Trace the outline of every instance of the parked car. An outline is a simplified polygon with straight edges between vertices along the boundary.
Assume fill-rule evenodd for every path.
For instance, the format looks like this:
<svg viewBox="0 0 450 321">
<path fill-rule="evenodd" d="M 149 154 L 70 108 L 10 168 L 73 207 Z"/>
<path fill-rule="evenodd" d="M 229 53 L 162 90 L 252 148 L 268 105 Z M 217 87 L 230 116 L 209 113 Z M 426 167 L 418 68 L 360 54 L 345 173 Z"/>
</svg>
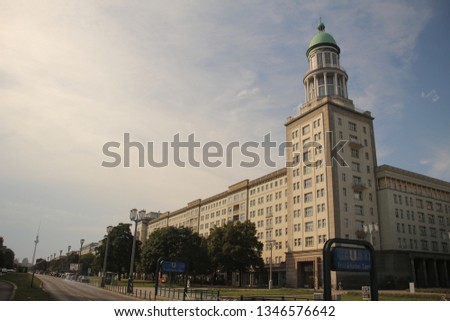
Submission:
<svg viewBox="0 0 450 321">
<path fill-rule="evenodd" d="M 89 283 L 90 281 L 89 277 L 87 276 L 80 276 L 78 280 L 79 282 L 84 283 Z"/>
</svg>

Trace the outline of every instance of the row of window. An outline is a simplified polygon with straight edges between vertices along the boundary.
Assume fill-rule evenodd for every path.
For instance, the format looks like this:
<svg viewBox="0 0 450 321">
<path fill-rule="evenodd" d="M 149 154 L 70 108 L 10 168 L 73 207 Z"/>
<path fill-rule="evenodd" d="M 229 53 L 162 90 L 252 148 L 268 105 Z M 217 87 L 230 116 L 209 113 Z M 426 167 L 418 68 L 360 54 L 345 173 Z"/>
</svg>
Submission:
<svg viewBox="0 0 450 321">
<path fill-rule="evenodd" d="M 402 223 L 397 223 L 397 232 L 400 233 L 406 234 L 407 233 L 410 235 L 416 235 L 416 226 L 414 225 Z M 432 227 L 428 227 L 429 232 L 429 236 L 436 238 L 438 237 L 443 240 L 448 240 L 449 236 L 448 232 L 444 229 L 439 229 L 439 232 L 436 228 Z M 419 235 L 422 236 L 426 237 L 428 235 L 427 232 L 427 227 L 425 226 L 419 226 Z"/>
<path fill-rule="evenodd" d="M 264 196 L 259 197 L 254 199 L 251 199 L 249 202 L 250 207 L 256 206 L 257 204 L 260 205 L 265 203 L 263 202 L 270 202 L 274 199 L 277 200 L 282 198 L 282 191 L 278 191 L 273 194 L 269 194 L 264 197 Z M 285 197 L 287 194 L 287 190 L 285 190 L 284 193 Z"/>
<path fill-rule="evenodd" d="M 311 205 L 310 207 L 306 207 L 304 210 L 304 217 L 308 217 L 313 216 L 314 212 L 314 209 Z M 326 212 L 326 208 L 325 203 L 321 203 L 316 205 L 316 212 L 319 213 L 317 214 Z M 293 211 L 293 219 L 302 217 L 302 211 L 299 209 L 297 209 Z"/>
<path fill-rule="evenodd" d="M 386 185 L 389 188 L 407 193 L 414 194 L 426 197 L 432 198 L 446 202 L 450 202 L 450 193 L 446 191 L 436 189 L 425 186 L 412 183 L 401 180 L 399 180 L 388 177 L 389 178 L 383 178 L 382 180 Z M 446 213 L 450 212 L 450 206 L 445 205 L 447 208 Z"/>
<path fill-rule="evenodd" d="M 305 237 L 304 240 L 304 246 L 307 247 L 313 247 L 314 245 L 314 241 L 315 237 Z M 327 241 L 327 237 L 324 233 L 324 235 L 321 235 L 317 236 L 317 243 L 320 244 L 324 243 Z M 298 247 L 302 246 L 302 238 L 295 238 L 294 241 L 294 247 Z"/>
<path fill-rule="evenodd" d="M 348 129 L 353 132 L 358 132 L 358 125 L 355 123 L 351 121 L 348 121 Z M 366 126 L 361 126 L 364 134 L 367 134 L 367 130 Z M 338 125 L 341 126 L 342 126 L 342 118 L 338 117 Z"/>
<path fill-rule="evenodd" d="M 207 205 L 202 206 L 201 209 L 202 212 L 210 210 L 220 206 L 226 205 L 228 201 L 228 204 L 242 200 L 246 199 L 246 192 L 241 192 L 228 197 L 228 199 L 223 199 Z"/>
<path fill-rule="evenodd" d="M 273 259 L 272 263 L 278 264 L 282 262 L 282 258 L 284 257 L 281 256 L 276 256 L 271 259 Z M 266 257 L 265 260 L 265 264 L 270 264 L 270 257 Z"/>
<path fill-rule="evenodd" d="M 339 57 L 336 53 L 332 52 L 317 52 L 315 55 L 311 56 L 310 60 L 309 61 L 309 66 L 310 70 L 314 70 L 318 68 L 329 67 L 339 67 Z"/>
<path fill-rule="evenodd" d="M 436 241 L 420 240 L 420 250 L 423 250 L 428 251 L 429 249 L 429 244 L 431 244 L 431 250 L 436 252 L 439 251 L 439 243 Z M 407 242 L 406 238 L 403 238 L 399 237 L 398 240 L 398 248 L 403 249 L 408 249 Z M 414 239 L 409 239 L 409 249 L 418 250 L 419 250 L 418 243 L 418 241 Z M 449 250 L 448 243 L 446 242 L 441 242 L 441 251 L 448 254 Z"/>
<path fill-rule="evenodd" d="M 425 203 L 423 199 L 416 198 L 415 201 L 415 206 L 420 209 L 422 209 L 426 208 L 427 210 L 434 211 L 441 213 L 445 212 L 446 214 L 450 213 L 450 206 L 444 205 L 443 204 L 438 202 L 434 202 L 430 200 L 426 200 Z M 403 196 L 399 194 L 393 194 L 394 202 L 396 204 L 402 205 L 404 204 L 407 206 L 414 207 L 414 202 L 412 197 L 408 196 Z"/>
<path fill-rule="evenodd" d="M 266 191 L 273 188 L 276 188 L 283 185 L 287 180 L 287 178 L 282 178 L 272 182 L 264 184 L 260 186 L 250 189 L 250 195 L 254 195 L 254 194 Z"/>
<path fill-rule="evenodd" d="M 437 216 L 437 222 L 436 220 L 436 216 L 433 214 L 429 214 L 428 213 L 426 217 L 424 212 L 417 212 L 417 216 L 418 222 L 424 223 L 426 222 L 429 224 L 437 224 L 441 226 L 446 226 L 444 225 L 450 226 L 450 217 L 445 218 L 444 216 Z M 408 210 L 404 211 L 403 209 L 395 208 L 395 217 L 401 219 L 405 219 L 415 221 L 415 216 L 414 211 L 410 211 Z"/>
</svg>

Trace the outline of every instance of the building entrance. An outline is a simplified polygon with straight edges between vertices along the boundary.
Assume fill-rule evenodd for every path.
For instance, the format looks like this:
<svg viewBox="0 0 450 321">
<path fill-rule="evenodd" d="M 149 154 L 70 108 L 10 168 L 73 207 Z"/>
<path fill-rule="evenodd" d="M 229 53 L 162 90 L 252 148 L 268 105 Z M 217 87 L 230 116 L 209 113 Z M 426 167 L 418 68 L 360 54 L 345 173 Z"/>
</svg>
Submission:
<svg viewBox="0 0 450 321">
<path fill-rule="evenodd" d="M 314 261 L 307 261 L 305 262 L 298 262 L 298 267 L 297 269 L 299 274 L 298 277 L 299 282 L 298 287 L 305 288 L 314 288 L 315 281 L 314 274 Z"/>
</svg>

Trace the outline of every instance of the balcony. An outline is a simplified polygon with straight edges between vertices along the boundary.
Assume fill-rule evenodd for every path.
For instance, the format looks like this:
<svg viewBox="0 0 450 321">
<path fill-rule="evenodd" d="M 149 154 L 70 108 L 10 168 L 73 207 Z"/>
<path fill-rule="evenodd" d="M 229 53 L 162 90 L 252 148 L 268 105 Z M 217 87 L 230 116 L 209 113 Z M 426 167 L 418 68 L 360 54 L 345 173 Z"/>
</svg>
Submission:
<svg viewBox="0 0 450 321">
<path fill-rule="evenodd" d="M 367 189 L 367 185 L 361 181 L 353 181 L 352 186 L 353 190 L 356 192 L 361 192 L 366 189 Z"/>
<path fill-rule="evenodd" d="M 364 146 L 360 141 L 352 139 L 351 138 L 348 142 L 349 146 L 356 149 L 360 149 L 364 147 Z"/>
</svg>

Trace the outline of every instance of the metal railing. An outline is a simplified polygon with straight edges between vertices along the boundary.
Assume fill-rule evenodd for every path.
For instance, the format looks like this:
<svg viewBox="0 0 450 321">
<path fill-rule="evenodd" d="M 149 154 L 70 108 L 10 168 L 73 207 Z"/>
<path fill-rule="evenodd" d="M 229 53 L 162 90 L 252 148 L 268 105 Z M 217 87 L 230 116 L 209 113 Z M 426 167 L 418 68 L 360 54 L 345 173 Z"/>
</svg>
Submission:
<svg viewBox="0 0 450 321">
<path fill-rule="evenodd" d="M 158 291 L 158 295 L 163 297 L 176 300 L 197 301 L 216 301 L 220 300 L 220 291 L 205 290 L 199 289 L 188 289 L 185 293 L 185 289 L 181 288 L 159 287 Z"/>
</svg>

